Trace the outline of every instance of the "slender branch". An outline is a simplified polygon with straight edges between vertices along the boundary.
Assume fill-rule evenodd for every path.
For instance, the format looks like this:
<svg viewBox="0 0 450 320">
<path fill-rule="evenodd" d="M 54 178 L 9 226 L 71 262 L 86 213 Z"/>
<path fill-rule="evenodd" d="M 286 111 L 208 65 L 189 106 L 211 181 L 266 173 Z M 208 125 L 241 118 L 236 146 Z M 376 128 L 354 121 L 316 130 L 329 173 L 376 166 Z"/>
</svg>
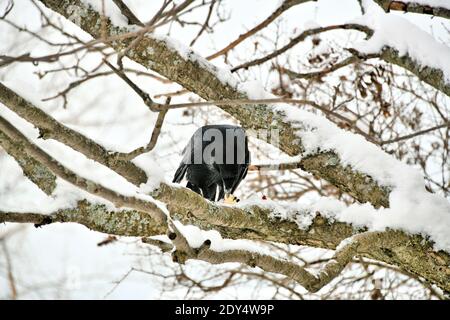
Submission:
<svg viewBox="0 0 450 320">
<path fill-rule="evenodd" d="M 259 65 L 276 57 L 284 53 L 299 43 L 303 41 L 308 37 L 317 34 L 329 31 L 341 29 L 348 30 L 355 30 L 364 32 L 366 35 L 370 36 L 374 33 L 371 29 L 366 26 L 358 24 L 341 24 L 339 25 L 334 25 L 323 27 L 314 28 L 304 31 L 295 37 L 287 44 L 281 48 L 276 50 L 269 54 L 261 58 L 256 59 L 242 64 L 231 69 L 232 72 L 235 72 L 241 69 L 247 69 L 253 66 Z"/>
<path fill-rule="evenodd" d="M 281 4 L 272 14 L 259 24 L 254 27 L 245 33 L 240 35 L 239 37 L 222 49 L 211 55 L 206 58 L 207 60 L 211 60 L 216 58 L 227 53 L 234 48 L 243 41 L 248 38 L 255 34 L 266 27 L 287 10 L 296 5 L 312 1 L 318 1 L 316 0 L 284 0 Z"/>
<path fill-rule="evenodd" d="M 10 289 L 11 293 L 11 299 L 13 300 L 17 299 L 17 287 L 15 281 L 14 274 L 13 276 L 12 262 L 7 245 L 6 241 L 2 240 L 4 241 L 0 241 L 1 246 L 2 246 L 6 263 L 7 276 Z"/>
<path fill-rule="evenodd" d="M 385 141 L 380 142 L 380 145 L 390 144 L 393 143 L 410 139 L 427 133 L 432 131 L 444 128 L 446 128 L 450 127 L 450 122 L 448 122 L 440 125 L 429 128 L 407 135 L 403 136 L 393 139 Z"/>
<path fill-rule="evenodd" d="M 163 122 L 168 111 L 168 108 L 163 110 L 159 111 L 157 119 L 149 142 L 145 147 L 141 147 L 134 150 L 128 153 L 117 153 L 112 156 L 116 157 L 119 160 L 130 160 L 144 153 L 147 153 L 153 150 L 156 145 L 158 138 L 160 134 Z M 171 98 L 170 97 L 166 99 L 165 105 L 169 106 Z"/>
<path fill-rule="evenodd" d="M 193 46 L 203 33 L 203 32 L 209 28 L 209 22 L 211 18 L 214 6 L 216 4 L 216 0 L 212 0 L 210 5 L 209 6 L 208 13 L 206 18 L 199 31 L 192 41 L 190 42 L 189 46 Z"/>
<path fill-rule="evenodd" d="M 127 19 L 129 24 L 132 24 L 140 26 L 144 26 L 144 25 L 134 14 L 125 3 L 121 0 L 113 0 L 113 1 L 115 4 L 120 10 L 123 16 L 124 15 Z"/>
<path fill-rule="evenodd" d="M 105 59 L 104 58 L 104 63 L 110 67 L 113 71 L 116 74 L 123 80 L 138 94 L 151 111 L 157 111 L 157 109 L 155 109 L 155 105 L 156 105 L 151 98 L 150 95 L 145 92 L 141 89 L 132 81 L 128 78 L 123 70 L 120 70 L 116 68 L 110 63 Z"/>
<path fill-rule="evenodd" d="M 351 64 L 357 63 L 368 59 L 377 58 L 381 55 L 377 54 L 369 54 L 364 57 L 356 56 L 351 56 L 338 63 L 335 64 L 330 67 L 320 71 L 305 73 L 298 73 L 288 69 L 280 68 L 280 71 L 287 74 L 291 79 L 298 79 L 296 78 L 305 79 L 320 78 L 326 75 Z"/>
<path fill-rule="evenodd" d="M 155 246 L 156 246 L 161 249 L 162 252 L 168 252 L 173 250 L 174 246 L 170 243 L 159 240 L 146 237 L 145 237 L 141 239 L 143 243 L 149 244 Z"/>
<path fill-rule="evenodd" d="M 253 164 L 248 167 L 249 172 L 250 171 L 259 171 L 278 170 L 288 170 L 297 169 L 301 168 L 301 165 L 299 161 L 295 161 L 297 162 L 280 163 L 276 164 Z"/>
</svg>

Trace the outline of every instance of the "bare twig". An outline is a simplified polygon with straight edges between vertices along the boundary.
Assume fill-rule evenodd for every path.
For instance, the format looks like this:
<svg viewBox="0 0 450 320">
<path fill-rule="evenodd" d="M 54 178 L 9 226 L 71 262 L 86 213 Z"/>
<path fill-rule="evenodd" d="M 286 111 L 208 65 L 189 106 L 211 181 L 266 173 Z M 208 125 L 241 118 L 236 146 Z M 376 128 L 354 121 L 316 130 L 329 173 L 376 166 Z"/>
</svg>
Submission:
<svg viewBox="0 0 450 320">
<path fill-rule="evenodd" d="M 209 21 L 211 17 L 216 0 L 212 0 L 208 10 L 208 13 L 206 18 L 202 26 L 197 34 L 194 38 L 190 43 L 189 46 L 192 47 L 199 38 L 203 33 L 203 32 L 209 28 Z"/>
<path fill-rule="evenodd" d="M 113 1 L 120 10 L 122 14 L 123 15 L 128 19 L 128 23 L 140 26 L 144 26 L 144 25 L 134 14 L 125 3 L 121 0 L 113 0 Z"/>
<path fill-rule="evenodd" d="M 12 300 L 18 299 L 17 298 L 17 289 L 15 279 L 14 277 L 12 263 L 8 248 L 7 247 L 6 241 L 3 239 L 4 240 L 0 240 L 3 250 L 6 261 L 7 274 L 9 287 L 10 289 L 10 296 Z"/>
<path fill-rule="evenodd" d="M 123 80 L 140 96 L 143 102 L 147 105 L 150 110 L 155 112 L 159 110 L 155 109 L 155 104 L 151 98 L 150 95 L 145 92 L 141 89 L 132 81 L 126 76 L 125 72 L 116 68 L 110 63 L 105 59 L 104 61 L 106 65 L 107 65 Z"/>
<path fill-rule="evenodd" d="M 381 145 L 390 144 L 397 142 L 406 140 L 425 134 L 432 131 L 444 128 L 446 128 L 450 127 L 450 122 L 449 122 L 436 126 L 418 131 L 414 133 L 389 140 L 380 142 L 379 144 Z"/>
<path fill-rule="evenodd" d="M 161 131 L 162 126 L 165 116 L 169 109 L 166 109 L 159 111 L 158 115 L 149 143 L 145 147 L 141 147 L 134 150 L 128 153 L 116 153 L 112 156 L 119 160 L 126 160 L 128 161 L 144 153 L 152 151 L 156 145 L 159 136 Z M 170 97 L 166 99 L 165 105 L 169 107 L 171 98 Z"/>
<path fill-rule="evenodd" d="M 291 79 L 298 79 L 296 78 L 305 79 L 320 78 L 330 73 L 349 65 L 355 63 L 365 60 L 379 57 L 379 54 L 369 54 L 364 57 L 364 60 L 362 57 L 354 56 L 349 57 L 340 62 L 335 64 L 328 68 L 320 71 L 305 73 L 298 73 L 291 70 L 280 67 L 280 71 L 287 74 Z"/>
<path fill-rule="evenodd" d="M 261 58 L 256 59 L 242 64 L 235 67 L 231 69 L 231 72 L 235 72 L 241 69 L 247 69 L 252 66 L 259 65 L 276 57 L 284 53 L 295 46 L 300 42 L 305 40 L 308 37 L 317 34 L 329 31 L 341 29 L 348 30 L 355 30 L 360 31 L 366 33 L 367 36 L 371 36 L 374 32 L 365 25 L 355 24 L 341 24 L 339 25 L 334 25 L 323 27 L 314 28 L 304 31 L 295 37 L 287 44 L 281 48 L 276 50 L 269 54 Z"/>
<path fill-rule="evenodd" d="M 318 1 L 316 0 L 286 0 L 268 17 L 262 22 L 245 33 L 240 35 L 237 39 L 232 42 L 222 49 L 211 55 L 207 57 L 207 60 L 211 60 L 216 58 L 227 53 L 234 48 L 243 41 L 248 38 L 255 34 L 266 27 L 271 23 L 283 13 L 293 6 L 311 1 Z"/>
<path fill-rule="evenodd" d="M 5 11 L 0 17 L 0 19 L 3 19 L 10 13 L 14 6 L 14 4 L 13 0 L 8 0 L 8 3 L 5 9 Z"/>
</svg>

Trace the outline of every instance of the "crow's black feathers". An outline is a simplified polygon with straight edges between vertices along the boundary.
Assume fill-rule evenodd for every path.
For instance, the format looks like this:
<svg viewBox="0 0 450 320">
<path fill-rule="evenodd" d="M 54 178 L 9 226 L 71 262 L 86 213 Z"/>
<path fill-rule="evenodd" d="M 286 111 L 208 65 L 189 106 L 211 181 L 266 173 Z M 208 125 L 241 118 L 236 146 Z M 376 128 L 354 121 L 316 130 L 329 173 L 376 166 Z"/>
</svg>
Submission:
<svg viewBox="0 0 450 320">
<path fill-rule="evenodd" d="M 187 182 L 187 187 L 212 201 L 217 201 L 224 198 L 225 193 L 232 194 L 247 174 L 250 158 L 246 133 L 241 127 L 229 125 L 209 125 L 200 128 L 196 131 L 183 151 L 183 158 L 174 176 L 173 182 L 179 183 L 186 174 Z"/>
</svg>

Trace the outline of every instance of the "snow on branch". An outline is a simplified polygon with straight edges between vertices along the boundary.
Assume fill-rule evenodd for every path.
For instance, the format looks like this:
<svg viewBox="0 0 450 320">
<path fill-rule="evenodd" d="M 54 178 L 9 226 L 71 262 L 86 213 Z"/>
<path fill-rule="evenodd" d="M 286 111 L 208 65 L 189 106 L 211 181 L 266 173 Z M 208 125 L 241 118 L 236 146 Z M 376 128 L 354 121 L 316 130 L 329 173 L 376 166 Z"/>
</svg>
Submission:
<svg viewBox="0 0 450 320">
<path fill-rule="evenodd" d="M 378 58 L 406 69 L 416 75 L 421 80 L 450 96 L 450 66 L 447 61 L 450 54 L 450 47 L 440 43 L 429 34 L 405 19 L 397 16 L 393 16 L 374 10 L 348 23 L 343 24 L 318 27 L 303 31 L 284 46 L 264 56 L 242 64 L 232 69 L 235 71 L 262 64 L 284 53 L 306 39 L 308 36 L 339 29 L 360 31 L 366 34 L 367 39 L 348 49 L 352 55 L 344 60 L 335 64 L 327 69 L 310 73 L 301 73 L 290 70 L 283 70 L 292 78 L 302 78 L 307 79 L 321 76 L 335 71 L 350 64 L 369 59 Z"/>
<path fill-rule="evenodd" d="M 441 286 L 445 272 L 449 257 L 446 253 L 434 251 L 432 245 L 436 248 L 445 248 L 445 236 L 448 232 L 448 219 L 436 210 L 440 204 L 445 211 L 445 206 L 436 196 L 430 195 L 429 202 L 421 193 L 409 194 L 416 200 L 411 200 L 404 209 L 402 203 L 392 202 L 397 205 L 390 209 L 379 212 L 369 205 L 354 205 L 348 208 L 337 202 L 324 202 L 312 207 L 302 207 L 297 204 L 277 204 L 272 202 L 258 203 L 244 202 L 238 207 L 221 206 L 210 202 L 188 189 L 163 184 L 152 193 L 152 197 L 165 203 L 172 217 L 185 224 L 193 224 L 205 230 L 218 230 L 221 235 L 233 239 L 247 239 L 271 241 L 293 244 L 304 244 L 334 249 L 343 240 L 358 232 L 352 226 L 374 230 L 383 230 L 382 235 L 383 242 L 378 244 L 375 251 L 365 252 L 368 257 L 396 265 L 409 271 L 422 275 Z M 108 210 L 105 205 L 79 201 L 75 207 L 58 210 L 54 215 L 0 212 L 0 222 L 31 222 L 39 225 L 55 222 L 77 222 L 95 230 L 121 235 L 148 236 L 161 234 L 166 231 L 166 225 L 153 215 L 155 207 L 150 202 L 128 196 L 123 196 L 80 177 L 69 171 L 28 141 L 9 124 L 2 121 L 0 128 L 11 140 L 20 141 L 27 154 L 44 164 L 56 174 L 79 187 L 87 191 L 111 201 L 120 207 L 128 207 L 136 210 L 122 211 Z M 434 243 L 426 241 L 420 236 L 386 229 L 392 227 L 411 232 L 410 226 L 417 227 L 416 232 L 429 237 Z M 206 251 L 211 261 L 221 261 L 214 252 Z M 261 264 L 269 263 L 269 267 L 273 261 L 268 257 L 261 257 Z M 429 273 L 437 264 L 444 273 Z M 247 253 L 239 252 L 239 261 L 246 261 Z M 401 192 L 411 192 L 411 189 L 400 190 L 399 198 L 405 197 Z M 429 210 L 429 214 L 423 215 L 424 209 Z M 317 281 L 311 288 L 323 282 Z M 336 132 L 330 132 L 335 136 L 340 137 Z M 434 208 L 429 205 L 435 200 Z M 394 170 L 402 169 L 394 166 Z"/>
<path fill-rule="evenodd" d="M 373 54 L 379 54 L 381 59 L 404 68 L 416 75 L 421 80 L 450 96 L 450 65 L 449 63 L 450 51 L 449 47 L 439 42 L 432 36 L 404 18 L 387 14 L 374 7 L 369 12 L 353 21 L 355 24 L 361 23 L 374 31 L 373 35 L 368 39 L 356 44 L 353 48 L 364 55 Z"/>
</svg>

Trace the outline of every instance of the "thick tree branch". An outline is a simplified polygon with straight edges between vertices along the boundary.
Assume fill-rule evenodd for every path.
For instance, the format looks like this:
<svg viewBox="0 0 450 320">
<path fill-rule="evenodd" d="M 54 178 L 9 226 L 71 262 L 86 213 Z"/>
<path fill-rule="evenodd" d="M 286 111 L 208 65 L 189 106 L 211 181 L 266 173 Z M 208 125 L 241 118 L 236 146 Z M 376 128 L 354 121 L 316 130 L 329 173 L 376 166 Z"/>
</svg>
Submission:
<svg viewBox="0 0 450 320">
<path fill-rule="evenodd" d="M 381 52 L 380 58 L 387 62 L 395 64 L 409 71 L 414 74 L 422 81 L 430 85 L 450 97 L 450 85 L 447 81 L 442 70 L 430 67 L 422 64 L 412 58 L 408 55 L 401 56 L 396 48 L 384 47 Z"/>
<path fill-rule="evenodd" d="M 191 259 L 202 260 L 214 264 L 220 264 L 230 262 L 236 262 L 248 265 L 252 267 L 259 267 L 265 271 L 282 274 L 296 281 L 310 292 L 316 292 L 336 278 L 351 261 L 357 253 L 367 251 L 371 248 L 372 238 L 376 237 L 380 237 L 380 233 L 363 233 L 343 240 L 343 245 L 338 247 L 332 258 L 317 272 L 308 271 L 306 268 L 295 263 L 268 255 L 241 249 L 220 251 L 220 252 L 210 249 L 211 241 L 207 240 L 198 248 L 194 248 L 190 247 L 187 240 L 181 232 L 174 227 L 175 232 L 168 236 L 172 241 L 176 250 L 172 252 L 172 257 L 175 262 L 183 263 L 187 260 Z"/>
<path fill-rule="evenodd" d="M 450 19 L 450 11 L 449 9 L 437 6 L 432 6 L 420 4 L 413 0 L 394 1 L 392 0 L 374 0 L 377 4 L 381 6 L 386 12 L 393 10 L 414 13 L 430 15 L 436 16 L 448 19 Z"/>
<path fill-rule="evenodd" d="M 56 176 L 45 166 L 40 163 L 30 156 L 24 151 L 21 143 L 10 139 L 7 135 L 0 131 L 0 146 L 11 156 L 15 159 L 22 169 L 25 176 L 44 192 L 48 195 L 52 194 L 52 193 L 56 186 Z"/>
<path fill-rule="evenodd" d="M 182 224 L 193 224 L 204 230 L 216 229 L 225 238 L 259 240 L 334 249 L 338 246 L 341 241 L 359 232 L 350 225 L 326 219 L 318 213 L 307 230 L 300 229 L 295 222 L 273 218 L 277 214 L 270 209 L 259 206 L 253 206 L 244 208 L 223 206 L 207 201 L 197 194 L 185 188 L 175 188 L 162 184 L 160 188 L 151 195 L 157 199 L 166 203 L 173 219 L 179 220 Z M 400 231 L 390 230 L 384 232 L 382 237 L 373 242 L 372 249 L 361 253 L 363 256 L 397 266 L 403 269 L 423 277 L 436 284 L 448 291 L 450 287 L 450 255 L 444 252 L 437 252 L 432 249 L 432 244 L 417 235 L 409 235 Z"/>
<path fill-rule="evenodd" d="M 92 203 L 84 200 L 78 202 L 76 207 L 72 208 L 62 209 L 50 214 L 44 214 L 20 212 L 2 212 L 0 209 L 0 223 L 6 222 L 21 223 L 31 223 L 38 227 L 48 224 L 55 223 L 77 223 L 85 226 L 91 230 L 111 234 L 122 236 L 139 236 L 146 237 L 163 234 L 166 229 L 148 214 L 144 212 L 133 210 L 114 210 L 108 209 L 105 205 Z"/>
</svg>

